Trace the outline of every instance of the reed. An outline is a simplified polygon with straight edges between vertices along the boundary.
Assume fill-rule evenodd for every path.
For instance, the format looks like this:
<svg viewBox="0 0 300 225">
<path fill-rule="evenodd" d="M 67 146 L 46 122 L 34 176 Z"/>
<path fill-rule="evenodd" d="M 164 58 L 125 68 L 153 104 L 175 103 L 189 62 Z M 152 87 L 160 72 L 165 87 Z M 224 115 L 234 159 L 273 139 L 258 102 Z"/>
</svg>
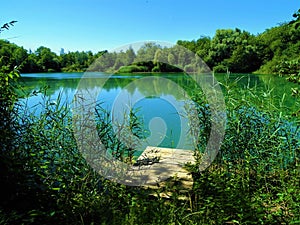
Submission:
<svg viewBox="0 0 300 225">
<path fill-rule="evenodd" d="M 9 108 L 9 129 L 1 129 L 1 185 L 7 189 L 1 192 L 0 215 L 0 224 L 168 224 L 296 224 L 300 222 L 299 200 L 299 161 L 300 147 L 299 122 L 289 115 L 283 115 L 278 107 L 272 102 L 283 98 L 270 90 L 265 92 L 266 98 L 259 102 L 250 86 L 242 90 L 232 88 L 236 84 L 228 82 L 223 84 L 226 100 L 228 121 L 227 122 L 226 135 L 217 158 L 208 169 L 200 172 L 196 166 L 189 166 L 194 180 L 194 188 L 186 194 L 187 198 L 181 199 L 175 184 L 157 189 L 157 193 L 168 191 L 174 193 L 171 199 L 150 196 L 148 191 L 138 187 L 129 187 L 109 181 L 93 170 L 80 153 L 74 137 L 70 112 L 70 105 L 64 103 L 60 97 L 54 102 L 45 97 L 41 105 L 43 110 L 38 113 L 28 109 L 26 104 Z M 133 158 L 133 145 L 123 145 L 118 136 L 122 134 L 122 129 L 114 133 L 109 115 L 99 104 L 96 109 L 98 134 L 106 147 L 111 149 L 111 153 L 116 159 L 131 163 Z M 205 134 L 196 143 L 199 150 L 203 149 L 208 138 L 207 134 L 210 130 L 210 116 L 209 107 L 200 91 L 194 91 L 193 99 L 197 107 L 201 123 L 200 134 Z M 136 112 L 131 112 L 125 123 L 118 126 L 126 127 L 138 136 L 141 132 L 141 122 L 138 118 Z"/>
</svg>

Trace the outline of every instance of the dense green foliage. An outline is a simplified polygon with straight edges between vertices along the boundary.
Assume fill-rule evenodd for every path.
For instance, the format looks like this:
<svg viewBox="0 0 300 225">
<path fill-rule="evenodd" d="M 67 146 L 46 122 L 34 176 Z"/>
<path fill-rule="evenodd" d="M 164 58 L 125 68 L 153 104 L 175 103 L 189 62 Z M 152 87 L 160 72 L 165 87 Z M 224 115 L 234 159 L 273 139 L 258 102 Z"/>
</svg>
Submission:
<svg viewBox="0 0 300 225">
<path fill-rule="evenodd" d="M 61 71 L 65 72 L 76 71 L 82 71 L 86 70 L 91 63 L 96 59 L 100 57 L 105 51 L 94 54 L 91 52 L 75 52 L 63 53 L 58 56 L 56 53 L 52 52 L 49 48 L 41 46 L 34 52 L 28 51 L 23 48 L 4 40 L 0 40 L 0 66 L 7 66 L 11 69 L 16 66 L 21 73 L 49 72 L 57 72 Z"/>
<path fill-rule="evenodd" d="M 211 68 L 216 72 L 237 72 L 248 73 L 252 72 L 274 74 L 285 74 L 292 75 L 287 71 L 288 65 L 293 65 L 293 76 L 298 77 L 299 69 L 300 41 L 300 15 L 299 11 L 293 15 L 295 19 L 291 21 L 269 29 L 260 34 L 254 35 L 239 29 L 219 29 L 212 38 L 203 36 L 196 40 L 188 41 L 178 40 L 176 44 L 186 48 L 197 54 Z M 114 72 L 119 70 L 119 72 L 164 72 L 177 71 L 176 66 L 183 69 L 182 64 L 188 70 L 197 62 L 182 52 L 175 46 L 168 49 L 151 43 L 147 43 L 136 52 L 131 47 L 125 51 L 109 53 L 103 50 L 94 55 L 91 51 L 85 52 L 72 52 L 64 53 L 63 48 L 59 56 L 48 48 L 42 46 L 33 52 L 6 41 L 0 40 L 0 66 L 18 66 L 19 71 L 24 73 L 31 72 L 59 72 L 84 71 L 88 68 L 93 71 L 97 70 L 102 71 Z M 93 64 L 92 63 L 104 53 L 100 60 Z M 162 61 L 166 63 L 159 63 Z"/>
<path fill-rule="evenodd" d="M 281 109 L 271 103 L 271 99 L 282 98 L 274 93 L 263 99 L 261 103 L 257 104 L 257 97 L 251 87 L 244 89 L 233 89 L 234 83 L 226 80 L 222 85 L 225 91 L 228 118 L 225 138 L 218 156 L 212 165 L 205 172 L 199 172 L 197 167 L 190 166 L 194 181 L 194 188 L 185 194 L 187 198 L 183 199 L 176 186 L 172 185 L 157 190 L 157 194 L 169 190 L 172 194 L 171 198 L 154 197 L 149 191 L 136 187 L 128 187 L 114 183 L 100 176 L 86 162 L 78 150 L 74 137 L 69 105 L 64 104 L 58 98 L 56 102 L 50 101 L 47 97 L 41 102 L 43 110 L 38 114 L 26 109 L 26 103 L 10 108 L 12 114 L 5 137 L 1 128 L 1 183 L 5 189 L 0 196 L 0 223 L 7 224 L 170 224 L 223 224 L 227 223 L 254 224 L 297 224 L 300 220 L 299 195 L 299 182 L 300 132 L 299 125 L 290 118 L 281 114 Z M 131 156 L 130 150 L 118 143 L 112 130 L 110 121 L 99 105 L 97 112 L 100 119 L 97 125 L 101 139 L 113 152 L 116 158 L 125 161 Z M 201 126 L 199 150 L 203 149 L 210 129 L 209 106 L 198 89 L 192 89 L 194 101 L 198 103 L 198 110 Z M 132 119 L 129 125 L 132 130 L 139 133 L 137 118 L 132 114 Z M 46 90 L 40 90 L 44 95 Z"/>
<path fill-rule="evenodd" d="M 295 26 L 300 22 L 298 16 L 297 19 L 288 23 L 285 23 L 279 26 L 268 29 L 264 32 L 257 35 L 253 35 L 248 32 L 237 29 L 223 29 L 217 30 L 215 36 L 211 39 L 208 37 L 202 37 L 195 41 L 178 41 L 177 43 L 197 53 L 210 67 L 222 72 L 226 72 L 226 70 L 233 72 L 250 72 L 278 74 L 281 70 L 281 64 L 287 61 L 298 60 L 300 53 L 300 31 L 299 26 Z"/>
<path fill-rule="evenodd" d="M 169 199 L 150 195 L 148 190 L 137 187 L 128 187 L 114 183 L 102 177 L 89 166 L 80 153 L 74 137 L 70 105 L 64 104 L 59 97 L 55 103 L 46 97 L 46 89 L 39 90 L 45 96 L 39 114 L 27 108 L 26 101 L 22 103 L 16 101 L 21 92 L 15 88 L 19 74 L 16 67 L 23 72 L 67 71 L 82 70 L 90 66 L 94 70 L 115 70 L 121 68 L 126 72 L 143 71 L 151 72 L 169 70 L 161 61 L 167 61 L 172 65 L 185 66 L 186 71 L 193 68 L 194 58 L 175 52 L 180 49 L 175 46 L 163 52 L 160 46 L 146 44 L 136 55 L 132 49 L 125 52 L 103 54 L 102 60 L 90 65 L 95 58 L 100 56 L 104 52 L 94 55 L 89 52 L 80 52 L 57 55 L 47 48 L 41 46 L 33 53 L 6 41 L 0 41 L 0 133 L 0 182 L 2 189 L 0 196 L 0 224 L 240 224 L 300 224 L 300 185 L 300 127 L 297 118 L 282 114 L 282 109 L 272 104 L 273 99 L 284 99 L 270 90 L 259 103 L 251 87 L 242 90 L 232 88 L 238 83 L 221 83 L 224 91 L 228 117 L 226 135 L 217 158 L 207 170 L 200 172 L 196 166 L 187 166 L 193 175 L 194 186 L 182 199 L 176 185 L 172 185 L 156 190 L 157 194 L 168 190 L 173 194 Z M 295 77 L 299 76 L 299 10 L 294 21 L 266 31 L 262 34 L 255 36 L 241 30 L 218 30 L 214 38 L 203 37 L 196 41 L 178 41 L 178 45 L 183 45 L 195 52 L 217 71 L 235 71 L 252 72 L 259 69 L 259 72 L 278 73 Z M 97 125 L 98 133 L 103 142 L 111 149 L 117 159 L 132 162 L 132 151 L 116 141 L 107 113 L 98 113 L 100 119 Z M 198 105 L 197 115 L 202 122 L 198 147 L 201 152 L 205 146 L 210 128 L 210 119 L 209 107 L 200 89 L 192 89 L 192 98 Z M 139 119 L 131 112 L 129 127 L 137 135 L 141 132 Z M 35 91 L 29 95 L 36 95 Z"/>
</svg>

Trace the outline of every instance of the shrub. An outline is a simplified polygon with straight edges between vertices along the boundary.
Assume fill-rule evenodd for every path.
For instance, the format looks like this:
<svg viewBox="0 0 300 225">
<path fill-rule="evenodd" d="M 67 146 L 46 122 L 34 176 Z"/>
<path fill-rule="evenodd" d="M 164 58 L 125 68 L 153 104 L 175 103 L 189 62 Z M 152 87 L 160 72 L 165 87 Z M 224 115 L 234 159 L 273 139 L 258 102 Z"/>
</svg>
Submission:
<svg viewBox="0 0 300 225">
<path fill-rule="evenodd" d="M 228 68 L 226 66 L 222 65 L 218 65 L 214 67 L 213 68 L 213 72 L 218 73 L 224 73 L 228 72 Z"/>
<path fill-rule="evenodd" d="M 144 66 L 131 65 L 129 66 L 124 66 L 120 67 L 120 70 L 119 68 L 118 73 L 127 73 L 142 72 L 148 72 L 148 68 Z"/>
</svg>

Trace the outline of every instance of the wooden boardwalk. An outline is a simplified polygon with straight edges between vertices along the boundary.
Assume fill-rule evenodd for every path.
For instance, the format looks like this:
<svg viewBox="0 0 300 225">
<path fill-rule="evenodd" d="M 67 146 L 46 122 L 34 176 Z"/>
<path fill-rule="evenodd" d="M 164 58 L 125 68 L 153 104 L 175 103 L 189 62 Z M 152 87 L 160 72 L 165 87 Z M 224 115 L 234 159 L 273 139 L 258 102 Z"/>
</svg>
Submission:
<svg viewBox="0 0 300 225">
<path fill-rule="evenodd" d="M 136 165 L 132 166 L 132 168 L 128 175 L 129 175 L 131 179 L 134 178 L 138 182 L 140 186 L 148 188 L 155 189 L 166 186 L 174 185 L 183 191 L 187 191 L 191 189 L 193 185 L 192 175 L 184 168 L 184 165 L 189 162 L 193 164 L 195 162 L 194 155 L 194 151 L 190 150 L 177 149 L 154 147 L 148 146 L 142 154 L 138 159 Z"/>
</svg>

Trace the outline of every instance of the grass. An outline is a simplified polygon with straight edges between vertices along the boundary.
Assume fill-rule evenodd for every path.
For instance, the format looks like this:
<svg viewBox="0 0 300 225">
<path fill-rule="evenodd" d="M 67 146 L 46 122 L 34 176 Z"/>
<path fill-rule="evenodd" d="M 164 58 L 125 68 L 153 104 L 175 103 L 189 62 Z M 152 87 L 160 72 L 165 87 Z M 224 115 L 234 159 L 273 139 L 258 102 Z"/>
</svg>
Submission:
<svg viewBox="0 0 300 225">
<path fill-rule="evenodd" d="M 276 96 L 272 92 L 258 102 L 259 96 L 250 88 L 243 91 L 231 88 L 231 83 L 224 83 L 228 118 L 225 138 L 216 159 L 209 168 L 200 173 L 195 165 L 189 167 L 194 180 L 194 187 L 182 200 L 175 185 L 157 189 L 158 193 L 168 191 L 174 193 L 170 199 L 150 196 L 149 191 L 138 187 L 129 187 L 112 182 L 99 175 L 85 160 L 78 149 L 72 128 L 72 119 L 70 115 L 70 106 L 61 102 L 60 98 L 54 103 L 45 98 L 43 111 L 37 115 L 28 110 L 26 104 L 12 108 L 2 103 L 2 116 L 9 122 L 1 124 L 1 183 L 4 188 L 0 196 L 0 224 L 152 224 L 300 224 L 300 195 L 299 184 L 300 172 L 299 159 L 300 147 L 299 121 L 289 115 L 283 115 L 280 108 L 274 106 L 272 102 Z M 115 135 L 112 131 L 109 118 L 99 108 L 98 115 L 100 119 L 97 124 L 98 134 L 103 142 L 109 147 L 116 158 L 122 159 L 122 156 L 132 156 L 130 150 L 117 141 Z M 199 117 L 202 121 L 201 132 L 207 133 L 210 128 L 209 117 L 209 107 L 204 103 L 201 92 L 195 92 L 194 101 L 199 103 Z M 139 121 L 132 113 L 133 120 L 129 120 L 129 127 L 138 130 Z M 200 150 L 205 144 L 206 139 L 199 139 L 198 146 Z M 3 102 L 10 103 L 9 92 Z"/>
</svg>

